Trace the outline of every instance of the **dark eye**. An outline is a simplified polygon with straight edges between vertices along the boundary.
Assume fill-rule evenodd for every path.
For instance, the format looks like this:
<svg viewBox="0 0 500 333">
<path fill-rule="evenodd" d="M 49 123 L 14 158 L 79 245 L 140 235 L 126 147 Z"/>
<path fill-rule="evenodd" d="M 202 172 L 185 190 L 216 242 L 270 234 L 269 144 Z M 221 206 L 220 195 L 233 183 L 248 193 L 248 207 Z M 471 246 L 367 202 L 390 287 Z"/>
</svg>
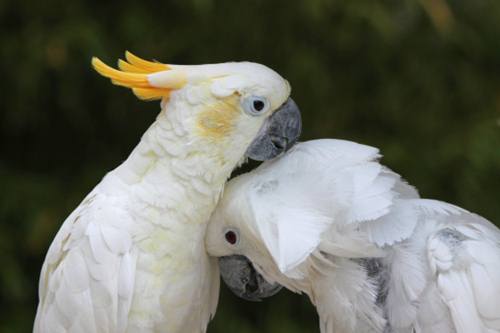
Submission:
<svg viewBox="0 0 500 333">
<path fill-rule="evenodd" d="M 248 96 L 250 97 L 246 97 L 243 101 L 243 107 L 246 113 L 252 116 L 258 116 L 266 113 L 266 112 L 269 108 L 269 103 L 266 98 L 258 96 Z"/>
<path fill-rule="evenodd" d="M 226 241 L 231 244 L 234 245 L 238 241 L 238 237 L 235 231 L 229 230 L 230 231 L 226 231 L 225 236 Z"/>
<path fill-rule="evenodd" d="M 258 111 L 262 111 L 264 109 L 265 105 L 265 103 L 261 100 L 254 100 L 253 102 L 253 106 L 254 110 Z"/>
</svg>

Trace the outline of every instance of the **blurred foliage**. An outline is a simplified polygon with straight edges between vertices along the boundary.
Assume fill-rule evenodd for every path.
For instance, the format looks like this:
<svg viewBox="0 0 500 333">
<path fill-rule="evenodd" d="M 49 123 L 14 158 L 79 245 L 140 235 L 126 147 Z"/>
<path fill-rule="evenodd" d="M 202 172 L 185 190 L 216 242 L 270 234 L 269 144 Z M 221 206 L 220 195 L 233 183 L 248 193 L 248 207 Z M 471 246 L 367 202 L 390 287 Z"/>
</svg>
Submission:
<svg viewBox="0 0 500 333">
<path fill-rule="evenodd" d="M 0 201 L 0 332 L 30 332 L 36 306 L 38 274 L 48 245 L 63 220 L 106 172 L 118 165 L 126 157 L 159 110 L 158 103 L 141 103 L 128 91 L 113 86 L 90 69 L 90 56 L 97 55 L 111 63 L 128 49 L 142 56 L 167 62 L 188 64 L 246 60 L 261 62 L 275 69 L 291 82 L 294 97 L 304 113 L 304 139 L 334 137 L 352 140 L 380 147 L 386 164 L 402 174 L 426 196 L 446 200 L 483 215 L 493 221 L 500 222 L 500 23 L 500 2 L 496 0 L 368 0 L 346 1 L 310 0 L 306 1 L 270 0 L 235 1 L 225 0 L 130 1 L 111 2 L 58 0 L 0 0 L 0 107 L 0 183 L 3 189 Z M 306 298 L 283 291 L 278 296 L 258 304 L 242 302 L 223 290 L 217 315 L 208 332 L 317 332 L 317 319 L 313 308 Z"/>
</svg>

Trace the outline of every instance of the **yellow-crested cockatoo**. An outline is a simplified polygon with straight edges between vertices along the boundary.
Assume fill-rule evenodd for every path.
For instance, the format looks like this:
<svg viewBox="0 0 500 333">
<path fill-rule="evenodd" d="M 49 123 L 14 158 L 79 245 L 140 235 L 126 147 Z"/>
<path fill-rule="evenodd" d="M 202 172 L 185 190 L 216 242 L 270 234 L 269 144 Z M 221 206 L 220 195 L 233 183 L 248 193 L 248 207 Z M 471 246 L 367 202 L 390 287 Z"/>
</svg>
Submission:
<svg viewBox="0 0 500 333">
<path fill-rule="evenodd" d="M 290 97 L 290 86 L 280 75 L 263 65 L 247 62 L 238 62 L 203 65 L 170 65 L 146 61 L 126 52 L 126 61 L 119 60 L 119 70 L 111 68 L 96 58 L 92 59 L 93 68 L 116 84 L 130 88 L 139 98 L 147 100 L 161 99 L 161 112 L 126 161 L 109 173 L 103 179 L 64 222 L 49 248 L 41 273 L 39 288 L 39 302 L 34 328 L 36 333 L 83 332 L 144 332 L 188 333 L 205 332 L 207 324 L 216 309 L 219 287 L 218 265 L 206 254 L 204 243 L 207 222 L 233 169 L 246 159 L 267 160 L 282 153 L 295 143 L 300 131 L 300 112 Z"/>
<path fill-rule="evenodd" d="M 254 171 L 231 180 L 209 223 L 206 239 L 208 253 L 220 257 L 219 262 L 223 279 L 238 296 L 252 300 L 275 293 L 281 284 L 293 291 L 306 293 L 315 305 L 320 318 L 321 333 L 487 333 L 500 332 L 500 230 L 484 218 L 444 202 L 419 198 L 418 193 L 395 173 L 378 163 L 379 155 L 378 149 L 346 141 L 325 139 L 299 143 L 282 157 L 264 163 Z"/>
</svg>

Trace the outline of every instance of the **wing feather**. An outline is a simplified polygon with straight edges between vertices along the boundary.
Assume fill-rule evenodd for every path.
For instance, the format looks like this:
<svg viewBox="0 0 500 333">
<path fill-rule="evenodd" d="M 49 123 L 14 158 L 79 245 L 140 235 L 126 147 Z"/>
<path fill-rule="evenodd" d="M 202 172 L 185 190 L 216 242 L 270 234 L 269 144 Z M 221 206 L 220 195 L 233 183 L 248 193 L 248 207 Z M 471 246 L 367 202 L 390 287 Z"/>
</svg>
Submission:
<svg viewBox="0 0 500 333">
<path fill-rule="evenodd" d="M 448 226 L 438 231 L 431 236 L 428 243 L 428 256 L 431 269 L 436 278 L 436 283 L 442 299 L 449 308 L 453 322 L 458 333 L 473 332 L 498 332 L 500 328 L 500 250 L 499 239 L 495 240 L 492 233 L 485 226 L 471 223 L 455 226 Z M 467 219 L 469 215 L 465 215 L 461 218 Z"/>
<path fill-rule="evenodd" d="M 40 300 L 35 321 L 34 332 L 41 333 L 62 332 L 66 333 L 93 332 L 124 332 L 127 325 L 127 317 L 133 293 L 135 267 L 137 256 L 132 245 L 131 236 L 125 229 L 119 229 L 114 226 L 121 221 L 125 225 L 129 225 L 131 219 L 115 199 L 109 200 L 107 196 L 94 190 L 71 215 L 67 218 L 50 247 L 41 272 L 39 296 Z"/>
<path fill-rule="evenodd" d="M 255 171 L 258 176 L 254 182 L 249 181 L 246 200 L 255 219 L 257 232 L 265 243 L 281 272 L 287 275 L 317 249 L 329 229 L 341 225 L 374 220 L 389 212 L 395 194 L 391 189 L 400 177 L 390 172 L 376 161 L 379 157 L 378 150 L 374 148 L 341 140 L 315 140 L 298 144 L 282 157 L 264 165 Z M 344 252 L 354 252 L 344 245 L 337 247 L 330 242 L 323 247 Z M 337 233 L 333 230 L 327 237 Z"/>
</svg>

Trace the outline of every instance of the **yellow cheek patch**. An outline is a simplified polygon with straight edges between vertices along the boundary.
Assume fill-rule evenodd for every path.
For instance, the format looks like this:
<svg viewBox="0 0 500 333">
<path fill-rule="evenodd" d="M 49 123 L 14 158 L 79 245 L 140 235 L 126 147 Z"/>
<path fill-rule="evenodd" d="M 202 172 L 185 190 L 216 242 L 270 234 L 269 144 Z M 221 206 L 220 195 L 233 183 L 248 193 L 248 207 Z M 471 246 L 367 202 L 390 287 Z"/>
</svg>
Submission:
<svg viewBox="0 0 500 333">
<path fill-rule="evenodd" d="M 95 57 L 92 58 L 92 64 L 95 70 L 101 75 L 110 79 L 114 84 L 132 89 L 135 95 L 142 100 L 155 100 L 163 98 L 167 98 L 172 90 L 177 89 L 184 84 L 173 83 L 170 78 L 169 84 L 152 84 L 151 79 L 152 74 L 156 75 L 156 83 L 163 74 L 168 78 L 173 77 L 182 77 L 179 75 L 173 75 L 170 66 L 160 63 L 148 61 L 140 58 L 127 51 L 125 54 L 126 61 L 119 59 L 118 64 L 119 70 L 113 68 L 105 64 L 99 59 Z"/>
<path fill-rule="evenodd" d="M 197 127 L 199 131 L 199 135 L 203 137 L 218 140 L 229 137 L 233 130 L 236 122 L 240 115 L 239 106 L 239 96 L 235 94 L 217 101 L 204 107 L 199 113 L 197 117 Z"/>
</svg>

